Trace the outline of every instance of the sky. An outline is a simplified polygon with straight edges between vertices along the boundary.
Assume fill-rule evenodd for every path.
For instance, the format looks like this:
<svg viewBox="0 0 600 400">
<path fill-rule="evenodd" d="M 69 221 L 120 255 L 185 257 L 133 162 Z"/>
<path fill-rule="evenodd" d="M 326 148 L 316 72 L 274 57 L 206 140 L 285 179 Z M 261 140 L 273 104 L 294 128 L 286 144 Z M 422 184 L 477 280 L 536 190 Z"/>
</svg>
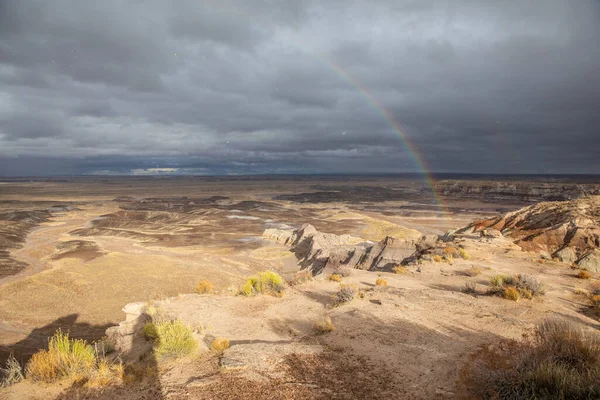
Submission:
<svg viewBox="0 0 600 400">
<path fill-rule="evenodd" d="M 423 0 L 220 0 L 162 1 L 0 0 L 0 176 L 93 174 L 165 175 L 363 173 L 431 172 L 589 174 L 600 173 L 600 0 L 445 1 Z"/>
</svg>

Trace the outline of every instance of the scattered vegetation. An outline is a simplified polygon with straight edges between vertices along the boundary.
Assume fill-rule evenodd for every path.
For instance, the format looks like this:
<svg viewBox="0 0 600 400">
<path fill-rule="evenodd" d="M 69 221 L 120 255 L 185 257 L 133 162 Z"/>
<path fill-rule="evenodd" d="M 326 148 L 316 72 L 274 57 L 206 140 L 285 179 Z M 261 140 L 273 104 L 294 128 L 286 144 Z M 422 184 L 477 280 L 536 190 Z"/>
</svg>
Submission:
<svg viewBox="0 0 600 400">
<path fill-rule="evenodd" d="M 4 368 L 0 368 L 0 373 L 3 377 L 0 381 L 0 387 L 7 387 L 20 381 L 24 379 L 23 371 L 21 366 L 11 353 L 7 360 Z"/>
<path fill-rule="evenodd" d="M 580 279 L 584 279 L 586 280 L 591 278 L 592 276 L 590 272 L 583 270 L 582 270 L 577 273 L 576 277 Z"/>
<path fill-rule="evenodd" d="M 211 349 L 218 354 L 222 353 L 226 350 L 230 348 L 230 342 L 228 339 L 224 338 L 215 338 L 211 343 Z"/>
<path fill-rule="evenodd" d="M 358 290 L 355 286 L 349 285 L 341 285 L 339 290 L 334 296 L 334 306 L 339 306 L 351 302 L 358 294 Z"/>
<path fill-rule="evenodd" d="M 377 277 L 376 283 L 375 281 L 376 286 L 387 286 L 387 281 L 384 279 L 380 277 L 378 279 Z"/>
<path fill-rule="evenodd" d="M 531 299 L 536 296 L 540 296 L 545 293 L 545 289 L 541 283 L 535 278 L 529 275 L 521 274 L 517 276 L 501 275 L 495 275 L 490 278 L 490 286 L 489 293 L 494 294 L 499 294 L 510 300 L 517 301 L 522 297 L 527 299 Z"/>
<path fill-rule="evenodd" d="M 404 274 L 408 273 L 408 269 L 404 266 L 400 265 L 396 265 L 398 266 L 393 267 L 392 271 L 397 274 Z"/>
<path fill-rule="evenodd" d="M 196 350 L 198 345 L 192 334 L 192 329 L 186 325 L 180 320 L 175 320 L 171 321 L 165 321 L 157 323 L 149 323 L 144 326 L 143 331 L 146 338 L 154 342 L 153 348 L 156 355 L 162 358 L 167 358 L 184 356 L 190 354 Z"/>
<path fill-rule="evenodd" d="M 339 275 L 335 273 L 333 273 L 328 276 L 328 280 L 334 282 L 340 282 L 342 281 L 342 277 Z"/>
<path fill-rule="evenodd" d="M 478 276 L 482 273 L 482 269 L 474 266 L 464 271 L 464 273 L 466 276 L 473 277 Z"/>
<path fill-rule="evenodd" d="M 68 333 L 63 333 L 60 329 L 49 339 L 48 350 L 39 351 L 32 356 L 25 368 L 25 376 L 29 379 L 36 381 L 51 382 L 61 379 L 66 378 L 79 382 L 85 382 L 91 386 L 104 386 L 123 378 L 123 366 L 119 363 L 109 363 L 97 346 L 93 346 L 80 339 L 70 339 Z"/>
<path fill-rule="evenodd" d="M 314 329 L 317 334 L 323 334 L 327 333 L 332 332 L 335 328 L 329 316 L 327 316 L 320 321 L 319 321 L 314 325 Z"/>
<path fill-rule="evenodd" d="M 513 342 L 503 346 L 485 349 L 470 365 L 464 377 L 476 398 L 489 399 L 585 399 L 600 398 L 600 335 L 596 332 L 565 321 L 546 321 L 537 327 L 533 336 L 520 343 Z"/>
<path fill-rule="evenodd" d="M 206 280 L 201 280 L 196 286 L 195 288 L 195 292 L 201 294 L 211 293 L 214 291 L 214 287 L 212 283 L 210 281 Z"/>
<path fill-rule="evenodd" d="M 285 289 L 283 278 L 275 272 L 269 271 L 265 271 L 257 274 L 257 275 L 249 277 L 244 284 L 240 287 L 239 292 L 241 295 L 248 296 L 253 296 L 259 294 L 265 294 L 279 297 L 283 296 Z"/>
</svg>

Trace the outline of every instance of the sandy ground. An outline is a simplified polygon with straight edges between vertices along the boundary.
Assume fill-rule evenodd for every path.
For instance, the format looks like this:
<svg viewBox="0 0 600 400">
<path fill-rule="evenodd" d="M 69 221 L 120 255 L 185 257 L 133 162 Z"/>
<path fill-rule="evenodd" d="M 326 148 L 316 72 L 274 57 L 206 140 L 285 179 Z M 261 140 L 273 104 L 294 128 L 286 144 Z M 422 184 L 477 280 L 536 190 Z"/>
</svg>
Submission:
<svg viewBox="0 0 600 400">
<path fill-rule="evenodd" d="M 0 357 L 13 352 L 23 359 L 45 345 L 47 338 L 60 326 L 77 336 L 95 340 L 123 319 L 122 306 L 133 301 L 160 301 L 165 311 L 197 327 L 205 334 L 227 338 L 233 343 L 225 357 L 242 362 L 243 368 L 224 371 L 209 351 L 183 361 L 158 365 L 154 383 L 109 389 L 98 398 L 249 398 L 463 398 L 458 375 L 470 356 L 486 343 L 519 337 L 547 317 L 563 317 L 598 328 L 598 322 L 585 315 L 584 299 L 574 294 L 576 288 L 590 286 L 590 281 L 577 280 L 567 265 L 551 261 L 540 263 L 537 255 L 524 252 L 506 240 L 485 241 L 466 239 L 464 245 L 473 258 L 445 263 L 428 262 L 404 275 L 382 274 L 389 286 L 375 287 L 376 273 L 357 271 L 343 282 L 358 285 L 366 296 L 334 309 L 331 296 L 339 289 L 339 284 L 320 279 L 289 289 L 283 298 L 261 297 L 246 299 L 233 295 L 245 276 L 269 268 L 288 276 L 297 271 L 296 260 L 286 247 L 259 239 L 263 229 L 277 223 L 298 226 L 308 221 L 321 231 L 377 240 L 388 234 L 409 237 L 422 233 L 441 233 L 493 212 L 494 205 L 463 202 L 464 212 L 448 214 L 406 208 L 407 201 L 377 203 L 376 211 L 370 205 L 341 203 L 303 204 L 271 200 L 272 195 L 307 189 L 299 183 L 287 187 L 275 182 L 265 185 L 250 183 L 244 189 L 231 183 L 202 188 L 191 186 L 174 187 L 168 195 L 207 196 L 227 193 L 231 207 L 202 210 L 190 218 L 158 209 L 136 226 L 130 219 L 119 219 L 103 234 L 76 236 L 73 231 L 92 227 L 101 215 L 120 215 L 120 204 L 111 200 L 118 195 L 149 196 L 148 188 L 109 185 L 66 188 L 59 183 L 26 183 L 19 191 L 6 191 L 0 200 L 79 201 L 78 210 L 59 213 L 29 234 L 22 248 L 12 252 L 13 257 L 30 265 L 24 272 L 0 282 Z M 476 282 L 481 293 L 485 292 L 489 275 L 527 273 L 537 276 L 549 289 L 542 299 L 513 302 L 496 297 L 461 293 L 466 282 Z M 0 391 L 0 398 L 64 398 L 68 386 L 42 386 L 25 383 Z M 56 259 L 59 243 L 82 239 L 94 243 L 101 250 L 91 258 L 78 253 Z M 236 202 L 247 200 L 269 201 L 276 211 L 234 209 Z M 313 324 L 328 315 L 332 320 L 336 331 L 320 336 L 314 335 Z M 214 295 L 192 295 L 195 284 L 208 278 L 218 290 Z M 463 271 L 473 266 L 481 267 L 482 275 L 468 278 Z M 151 218 L 166 217 L 172 222 L 153 223 Z M 4 208 L 17 206 L 7 202 Z"/>
</svg>

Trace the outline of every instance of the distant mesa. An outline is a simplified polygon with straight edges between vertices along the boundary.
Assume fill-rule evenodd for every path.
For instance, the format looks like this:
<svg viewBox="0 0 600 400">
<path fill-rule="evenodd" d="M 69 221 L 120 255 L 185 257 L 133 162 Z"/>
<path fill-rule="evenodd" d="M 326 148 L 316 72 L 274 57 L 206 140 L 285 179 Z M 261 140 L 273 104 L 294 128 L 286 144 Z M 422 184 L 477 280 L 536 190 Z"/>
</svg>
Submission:
<svg viewBox="0 0 600 400">
<path fill-rule="evenodd" d="M 576 200 L 557 202 L 543 202 L 489 219 L 476 221 L 468 226 L 457 231 L 457 233 L 472 233 L 489 235 L 495 232 L 513 240 L 515 244 L 527 251 L 536 251 L 570 264 L 574 264 L 591 271 L 600 272 L 600 196 L 587 196 Z"/>
</svg>

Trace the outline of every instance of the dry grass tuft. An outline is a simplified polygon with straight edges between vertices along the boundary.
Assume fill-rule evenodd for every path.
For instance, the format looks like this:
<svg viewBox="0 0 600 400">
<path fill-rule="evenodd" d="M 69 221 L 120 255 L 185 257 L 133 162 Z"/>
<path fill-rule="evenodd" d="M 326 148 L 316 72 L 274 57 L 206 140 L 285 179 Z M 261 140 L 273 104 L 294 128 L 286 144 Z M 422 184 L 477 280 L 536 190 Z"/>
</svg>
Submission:
<svg viewBox="0 0 600 400">
<path fill-rule="evenodd" d="M 333 273 L 338 275 L 342 277 L 342 278 L 349 277 L 352 275 L 352 268 L 345 266 L 339 266 L 334 269 Z"/>
<path fill-rule="evenodd" d="M 521 274 L 517 276 L 501 275 L 495 275 L 490 278 L 490 286 L 488 292 L 492 294 L 499 294 L 508 299 L 516 301 L 522 297 L 527 299 L 531 299 L 536 296 L 542 296 L 545 292 L 545 288 L 537 279 L 529 275 Z"/>
<path fill-rule="evenodd" d="M 519 300 L 521 296 L 519 291 L 516 287 L 510 286 L 505 288 L 504 287 L 503 296 L 503 297 L 509 300 L 517 301 Z"/>
<path fill-rule="evenodd" d="M 265 271 L 257 274 L 257 275 L 249 277 L 239 290 L 239 294 L 246 296 L 253 296 L 259 294 L 265 294 L 277 297 L 281 297 L 284 295 L 285 287 L 283 278 L 277 273 L 270 271 Z"/>
<path fill-rule="evenodd" d="M 206 280 L 202 280 L 196 285 L 195 290 L 196 293 L 201 294 L 211 293 L 214 291 L 214 287 L 212 283 L 210 281 Z"/>
<path fill-rule="evenodd" d="M 462 291 L 464 292 L 462 293 L 473 294 L 477 294 L 478 292 L 477 288 L 477 284 L 473 282 L 467 282 L 464 287 Z"/>
<path fill-rule="evenodd" d="M 16 360 L 12 354 L 7 359 L 5 368 L 0 368 L 0 372 L 3 377 L 0 381 L 0 387 L 7 387 L 20 381 L 24 379 L 24 376 L 22 368 L 18 361 Z"/>
<path fill-rule="evenodd" d="M 228 339 L 224 338 L 216 338 L 218 339 L 214 339 L 211 343 L 211 348 L 215 353 L 220 354 L 222 353 L 230 347 L 230 342 Z"/>
<path fill-rule="evenodd" d="M 589 296 L 589 292 L 585 289 L 581 288 L 577 288 L 574 290 L 574 294 L 579 295 Z"/>
<path fill-rule="evenodd" d="M 357 287 L 353 285 L 344 285 L 342 284 L 339 291 L 334 295 L 334 306 L 339 306 L 350 302 L 357 296 L 359 292 Z"/>
<path fill-rule="evenodd" d="M 340 282 L 342 281 L 342 277 L 339 275 L 335 273 L 333 273 L 328 276 L 328 280 L 334 282 Z"/>
<path fill-rule="evenodd" d="M 377 278 L 376 283 L 375 281 L 376 286 L 387 286 L 387 281 L 385 279 L 381 278 Z"/>
<path fill-rule="evenodd" d="M 474 266 L 464 271 L 464 273 L 466 276 L 473 277 L 478 276 L 482 273 L 482 269 Z"/>
<path fill-rule="evenodd" d="M 584 270 L 580 270 L 576 276 L 576 277 L 580 279 L 584 279 L 586 280 L 591 278 L 592 276 L 590 272 Z"/>
<path fill-rule="evenodd" d="M 405 268 L 407 267 L 400 265 L 396 265 L 392 270 L 394 273 L 399 274 L 404 274 L 408 273 L 408 268 Z"/>
<path fill-rule="evenodd" d="M 513 342 L 505 346 L 483 350 L 470 364 L 464 376 L 470 390 L 475 398 L 507 400 L 512 399 L 585 399 L 600 398 L 600 335 L 596 332 L 566 321 L 546 321 L 538 326 L 533 336 L 520 343 Z"/>
<path fill-rule="evenodd" d="M 326 316 L 326 317 L 314 324 L 314 329 L 317 334 L 323 334 L 331 332 L 336 329 L 335 328 L 329 316 Z"/>
<path fill-rule="evenodd" d="M 464 259 L 467 260 L 469 260 L 471 257 L 469 253 L 463 248 L 459 248 L 458 251 L 459 256 Z"/>
<path fill-rule="evenodd" d="M 110 363 L 104 356 L 104 347 L 100 345 L 91 345 L 80 339 L 70 339 L 68 333 L 63 333 L 60 329 L 49 339 L 48 350 L 39 351 L 32 356 L 25 368 L 25 377 L 34 381 L 53 382 L 57 380 L 67 378 L 74 382 L 84 383 L 88 386 L 107 386 L 121 381 L 123 377 L 123 366 L 119 363 Z"/>
<path fill-rule="evenodd" d="M 149 323 L 144 326 L 143 331 L 146 338 L 154 342 L 153 348 L 156 355 L 161 358 L 175 358 L 187 355 L 192 353 L 198 348 L 198 344 L 192 334 L 192 329 L 186 325 L 180 320 L 166 321 L 156 323 Z"/>
<path fill-rule="evenodd" d="M 442 262 L 443 260 L 442 256 L 438 255 L 434 255 L 432 258 L 433 261 L 436 262 Z"/>
</svg>

